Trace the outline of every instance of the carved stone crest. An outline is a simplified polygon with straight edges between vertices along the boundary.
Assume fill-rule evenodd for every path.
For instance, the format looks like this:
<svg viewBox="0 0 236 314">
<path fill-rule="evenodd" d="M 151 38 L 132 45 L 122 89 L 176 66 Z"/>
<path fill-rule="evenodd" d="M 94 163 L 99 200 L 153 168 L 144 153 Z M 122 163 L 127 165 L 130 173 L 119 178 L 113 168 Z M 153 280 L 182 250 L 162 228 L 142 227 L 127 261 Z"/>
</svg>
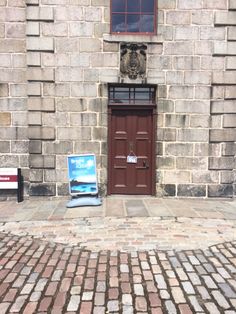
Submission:
<svg viewBox="0 0 236 314">
<path fill-rule="evenodd" d="M 147 47 L 146 45 L 130 44 L 121 44 L 120 66 L 120 70 L 122 78 L 123 77 L 127 76 L 131 79 L 134 80 L 138 77 L 144 78 L 146 73 L 146 51 Z"/>
</svg>

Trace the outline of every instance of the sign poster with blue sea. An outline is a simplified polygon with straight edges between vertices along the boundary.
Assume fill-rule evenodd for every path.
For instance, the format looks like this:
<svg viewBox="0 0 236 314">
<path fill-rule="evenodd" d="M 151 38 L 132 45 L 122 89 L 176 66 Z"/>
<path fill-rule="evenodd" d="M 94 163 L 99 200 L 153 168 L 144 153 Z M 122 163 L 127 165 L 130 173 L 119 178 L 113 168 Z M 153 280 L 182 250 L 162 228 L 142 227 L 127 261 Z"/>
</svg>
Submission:
<svg viewBox="0 0 236 314">
<path fill-rule="evenodd" d="M 71 195 L 86 194 L 97 194 L 98 192 L 97 184 L 96 167 L 96 158 L 94 154 L 85 154 L 83 155 L 72 155 L 68 156 L 68 165 L 69 181 L 70 185 L 69 187 Z"/>
</svg>

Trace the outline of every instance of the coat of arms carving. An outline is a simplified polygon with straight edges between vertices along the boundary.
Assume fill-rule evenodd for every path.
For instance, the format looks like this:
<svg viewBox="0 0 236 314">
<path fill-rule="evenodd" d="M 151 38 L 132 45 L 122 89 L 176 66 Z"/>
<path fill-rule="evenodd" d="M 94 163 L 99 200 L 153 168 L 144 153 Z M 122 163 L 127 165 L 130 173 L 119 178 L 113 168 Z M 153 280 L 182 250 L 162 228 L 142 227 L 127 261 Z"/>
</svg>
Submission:
<svg viewBox="0 0 236 314">
<path fill-rule="evenodd" d="M 146 73 L 146 51 L 147 47 L 146 45 L 130 44 L 121 44 L 120 68 L 121 76 L 123 77 L 127 76 L 131 79 L 134 80 L 138 78 L 139 77 L 144 78 Z"/>
</svg>

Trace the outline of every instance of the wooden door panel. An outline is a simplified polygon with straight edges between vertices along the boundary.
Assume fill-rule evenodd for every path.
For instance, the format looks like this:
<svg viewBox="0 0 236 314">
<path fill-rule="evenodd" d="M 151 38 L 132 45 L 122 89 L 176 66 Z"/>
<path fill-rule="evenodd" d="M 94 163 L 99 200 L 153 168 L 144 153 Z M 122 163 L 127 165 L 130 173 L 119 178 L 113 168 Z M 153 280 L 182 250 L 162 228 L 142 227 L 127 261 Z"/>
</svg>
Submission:
<svg viewBox="0 0 236 314">
<path fill-rule="evenodd" d="M 121 110 L 113 109 L 112 113 L 110 130 L 109 149 L 110 166 L 109 181 L 109 189 L 112 194 L 152 194 L 152 141 L 153 123 L 152 110 Z M 127 163 L 127 156 L 134 153 L 137 157 L 137 163 Z"/>
</svg>

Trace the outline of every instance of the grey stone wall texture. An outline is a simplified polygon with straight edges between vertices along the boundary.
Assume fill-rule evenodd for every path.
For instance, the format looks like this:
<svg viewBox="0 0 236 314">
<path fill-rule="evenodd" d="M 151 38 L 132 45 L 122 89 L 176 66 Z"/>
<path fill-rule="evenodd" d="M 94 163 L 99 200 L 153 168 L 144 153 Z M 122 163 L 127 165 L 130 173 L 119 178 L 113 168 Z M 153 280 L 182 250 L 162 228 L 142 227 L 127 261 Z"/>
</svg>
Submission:
<svg viewBox="0 0 236 314">
<path fill-rule="evenodd" d="M 158 0 L 157 36 L 110 35 L 110 0 L 0 0 L 0 167 L 21 167 L 25 182 L 25 195 L 35 196 L 40 195 L 55 196 L 68 195 L 67 154 L 95 153 L 97 157 L 98 180 L 101 193 L 106 195 L 107 183 L 107 159 L 108 83 L 119 83 L 120 42 L 139 42 L 147 45 L 147 83 L 157 85 L 156 195 L 178 197 L 236 197 L 236 169 L 235 165 L 236 141 L 236 0 Z M 131 83 L 126 78 L 124 83 Z"/>
</svg>

